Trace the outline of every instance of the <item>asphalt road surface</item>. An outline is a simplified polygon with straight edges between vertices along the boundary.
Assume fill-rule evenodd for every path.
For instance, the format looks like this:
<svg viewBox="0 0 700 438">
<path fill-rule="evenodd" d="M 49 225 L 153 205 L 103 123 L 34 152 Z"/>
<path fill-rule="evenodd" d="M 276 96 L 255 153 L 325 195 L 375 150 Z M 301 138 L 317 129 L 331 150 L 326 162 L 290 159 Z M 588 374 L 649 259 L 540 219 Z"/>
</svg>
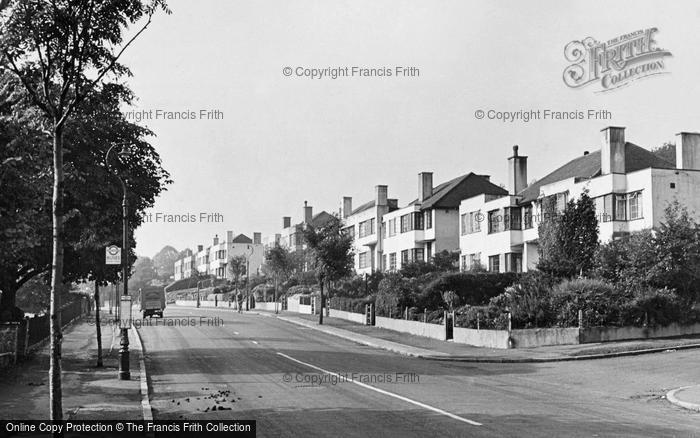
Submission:
<svg viewBox="0 0 700 438">
<path fill-rule="evenodd" d="M 670 389 L 700 382 L 700 351 L 694 350 L 590 361 L 535 364 L 481 364 L 432 361 L 407 357 L 361 345 L 263 315 L 244 314 L 223 310 L 169 307 L 164 320 L 152 319 L 153 325 L 140 327 L 145 349 L 154 419 L 255 419 L 259 437 L 326 436 L 370 437 L 523 436 L 670 436 L 683 437 L 700 436 L 700 415 L 671 405 L 662 396 Z"/>
</svg>

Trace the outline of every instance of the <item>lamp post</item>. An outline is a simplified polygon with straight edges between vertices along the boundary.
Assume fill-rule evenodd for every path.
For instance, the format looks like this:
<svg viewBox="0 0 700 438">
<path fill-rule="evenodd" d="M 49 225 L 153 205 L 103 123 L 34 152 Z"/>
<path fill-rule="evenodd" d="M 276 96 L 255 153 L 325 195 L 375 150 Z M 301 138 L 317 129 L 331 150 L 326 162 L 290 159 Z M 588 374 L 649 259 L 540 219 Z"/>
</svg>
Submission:
<svg viewBox="0 0 700 438">
<path fill-rule="evenodd" d="M 129 229 L 128 218 L 127 188 L 124 180 L 120 177 L 118 173 L 114 171 L 114 174 L 120 182 L 122 189 L 123 196 L 122 201 L 122 214 L 123 226 L 122 241 L 122 268 L 123 296 L 128 296 L 128 271 L 129 267 L 128 258 L 128 233 Z M 119 355 L 119 376 L 120 380 L 130 380 L 129 340 L 127 328 L 121 328 L 121 335 Z M 128 150 L 125 143 L 118 143 L 111 146 L 106 153 L 105 160 L 108 170 L 109 168 L 109 156 L 115 146 L 121 146 L 121 150 L 118 155 L 123 159 L 128 156 Z"/>
<path fill-rule="evenodd" d="M 249 252 L 246 257 L 246 293 L 247 297 L 246 302 L 246 311 L 250 310 L 250 301 L 251 301 L 249 280 L 250 274 L 250 259 L 254 251 L 254 246 L 248 245 Z"/>
</svg>

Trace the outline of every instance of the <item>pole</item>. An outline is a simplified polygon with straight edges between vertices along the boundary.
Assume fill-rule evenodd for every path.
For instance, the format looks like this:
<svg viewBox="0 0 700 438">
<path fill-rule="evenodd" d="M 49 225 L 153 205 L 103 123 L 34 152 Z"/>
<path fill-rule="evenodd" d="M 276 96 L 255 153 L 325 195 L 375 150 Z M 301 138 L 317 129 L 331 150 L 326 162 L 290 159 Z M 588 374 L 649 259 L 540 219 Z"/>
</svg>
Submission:
<svg viewBox="0 0 700 438">
<path fill-rule="evenodd" d="M 120 177 L 123 190 L 122 212 L 123 220 L 123 228 L 122 259 L 123 267 L 122 271 L 123 287 L 123 296 L 128 296 L 128 235 L 128 207 L 126 186 Z M 120 352 L 119 350 L 120 362 L 119 376 L 120 380 L 130 380 L 130 367 L 128 329 L 122 327 L 121 332 Z M 121 315 L 122 318 L 129 316 L 127 315 Z"/>
</svg>

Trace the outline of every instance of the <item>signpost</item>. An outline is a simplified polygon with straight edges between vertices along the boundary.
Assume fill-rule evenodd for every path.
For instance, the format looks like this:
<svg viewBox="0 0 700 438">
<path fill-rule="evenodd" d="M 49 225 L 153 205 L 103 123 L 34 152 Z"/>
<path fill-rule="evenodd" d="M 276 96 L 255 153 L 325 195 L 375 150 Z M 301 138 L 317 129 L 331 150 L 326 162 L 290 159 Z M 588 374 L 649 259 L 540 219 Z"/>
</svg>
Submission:
<svg viewBox="0 0 700 438">
<path fill-rule="evenodd" d="M 121 250 L 118 246 L 114 245 L 106 246 L 106 253 L 105 255 L 106 265 L 121 265 Z"/>
</svg>

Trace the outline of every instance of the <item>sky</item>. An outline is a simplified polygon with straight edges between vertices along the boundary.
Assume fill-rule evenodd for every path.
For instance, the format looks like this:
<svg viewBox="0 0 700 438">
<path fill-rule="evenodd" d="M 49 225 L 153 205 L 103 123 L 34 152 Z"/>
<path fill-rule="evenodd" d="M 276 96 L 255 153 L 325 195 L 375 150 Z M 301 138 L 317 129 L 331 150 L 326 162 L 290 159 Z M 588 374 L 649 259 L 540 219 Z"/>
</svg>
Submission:
<svg viewBox="0 0 700 438">
<path fill-rule="evenodd" d="M 650 149 L 672 140 L 678 131 L 700 131 L 698 98 L 700 2 L 694 1 L 439 1 L 342 1 L 320 0 L 269 1 L 169 0 L 172 16 L 161 13 L 122 58 L 134 75 L 126 80 L 139 100 L 124 111 L 151 111 L 152 119 L 139 122 L 157 133 L 151 140 L 174 181 L 149 211 L 153 219 L 136 230 L 137 254 L 151 257 L 166 244 L 179 250 L 210 244 L 214 234 L 262 232 L 266 236 L 280 231 L 284 215 L 300 223 L 304 201 L 318 211 L 337 211 L 343 196 L 352 196 L 355 206 L 372 199 L 375 185 L 388 184 L 389 195 L 403 205 L 417 198 L 419 171 L 433 171 L 435 185 L 468 172 L 491 175 L 493 183 L 506 182 L 507 160 L 515 143 L 528 159 L 528 180 L 535 179 L 589 150 L 600 149 L 601 129 L 610 125 L 626 127 L 626 140 Z M 664 58 L 664 73 L 631 82 L 628 86 L 601 93 L 596 85 L 569 89 L 561 78 L 568 63 L 563 50 L 569 42 L 591 37 L 601 42 L 648 27 L 658 29 L 654 36 L 657 45 L 673 54 Z M 477 111 L 580 111 L 609 110 L 610 119 L 504 121 L 476 117 Z M 303 70 L 345 66 L 394 70 L 398 66 L 418 68 L 418 76 L 315 78 L 296 75 Z M 194 112 L 194 119 L 167 120 L 155 111 Z M 164 215 L 195 215 L 195 222 L 167 223 Z M 200 110 L 219 111 L 219 118 L 200 118 Z M 220 221 L 200 220 L 200 213 L 219 214 Z"/>
</svg>

